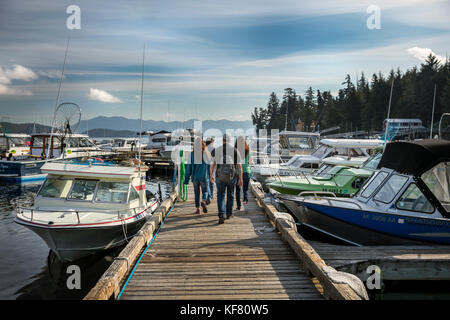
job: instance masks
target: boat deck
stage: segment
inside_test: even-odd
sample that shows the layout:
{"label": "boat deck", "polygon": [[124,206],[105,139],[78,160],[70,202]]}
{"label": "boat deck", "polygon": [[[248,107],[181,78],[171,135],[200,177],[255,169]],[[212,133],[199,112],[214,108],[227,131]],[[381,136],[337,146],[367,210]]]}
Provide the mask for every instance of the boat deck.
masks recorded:
{"label": "boat deck", "polygon": [[129,299],[256,299],[324,299],[312,279],[305,271],[300,260],[291,247],[281,239],[280,235],[270,223],[249,191],[249,212],[235,212],[234,217],[219,226],[218,221],[216,198],[208,207],[208,214],[195,214],[193,189],[191,184],[188,188],[188,200],[184,202],[179,201],[169,215],[155,240],[141,260],[123,292],[120,300]]}

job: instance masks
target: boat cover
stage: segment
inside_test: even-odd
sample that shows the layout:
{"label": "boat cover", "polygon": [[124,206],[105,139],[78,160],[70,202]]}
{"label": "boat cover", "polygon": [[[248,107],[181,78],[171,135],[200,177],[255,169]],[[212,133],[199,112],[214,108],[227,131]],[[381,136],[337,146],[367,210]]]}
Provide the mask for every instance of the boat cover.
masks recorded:
{"label": "boat cover", "polygon": [[421,140],[417,141],[401,141],[388,143],[377,169],[384,168],[382,167],[392,169],[400,173],[418,176],[432,168],[439,163],[446,161],[450,161],[450,141],[446,140]]}

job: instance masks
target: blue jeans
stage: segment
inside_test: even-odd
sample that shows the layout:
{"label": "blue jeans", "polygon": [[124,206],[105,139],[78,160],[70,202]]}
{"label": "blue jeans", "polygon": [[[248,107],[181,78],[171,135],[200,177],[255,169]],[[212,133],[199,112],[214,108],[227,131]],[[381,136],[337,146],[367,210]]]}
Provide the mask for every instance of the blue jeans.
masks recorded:
{"label": "blue jeans", "polygon": [[[248,202],[248,196],[249,182],[250,178],[249,173],[243,173],[243,188],[242,186],[243,194],[243,200],[244,202]],[[241,207],[240,193],[241,189],[236,182],[236,201],[238,209],[242,208]]]}
{"label": "blue jeans", "polygon": [[200,206],[200,188],[201,190],[202,196],[202,200],[207,200],[208,196],[207,181],[193,181],[194,190],[195,198],[195,204],[196,208],[199,208]]}
{"label": "blue jeans", "polygon": [[215,184],[209,181],[207,184],[208,184],[208,200],[209,200],[213,199],[214,185]]}
{"label": "blue jeans", "polygon": [[[236,183],[236,179],[227,184],[222,182],[217,179],[216,181],[217,193],[218,215],[220,219],[226,213],[227,216],[231,216],[234,198],[234,187]],[[225,193],[226,195],[226,206],[225,203]]]}

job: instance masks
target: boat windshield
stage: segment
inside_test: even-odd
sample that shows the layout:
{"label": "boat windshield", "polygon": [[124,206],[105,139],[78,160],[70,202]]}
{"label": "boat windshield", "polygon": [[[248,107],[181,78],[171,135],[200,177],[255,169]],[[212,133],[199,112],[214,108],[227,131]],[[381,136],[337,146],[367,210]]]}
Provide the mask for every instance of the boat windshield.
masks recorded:
{"label": "boat windshield", "polygon": [[67,179],[47,178],[45,181],[38,194],[38,196],[50,198],[66,198],[71,188],[73,181],[74,180]]}
{"label": "boat windshield", "polygon": [[381,171],[379,172],[374,174],[366,184],[364,184],[360,190],[360,195],[365,198],[369,198],[374,192],[382,183],[389,174],[387,172]]}
{"label": "boat windshield", "polygon": [[422,174],[421,178],[436,197],[447,212],[450,212],[450,162],[442,162],[440,163],[423,174]]}
{"label": "boat windshield", "polygon": [[374,170],[377,168],[380,161],[382,157],[382,152],[380,152],[375,154],[366,160],[361,166],[361,168],[372,170]]}
{"label": "boat windshield", "polygon": [[95,202],[116,203],[120,204],[127,203],[129,188],[129,182],[115,182],[91,180],[79,180],[51,178],[47,178],[39,192],[38,196],[49,198],[56,198],[79,201],[93,201],[95,198]]}

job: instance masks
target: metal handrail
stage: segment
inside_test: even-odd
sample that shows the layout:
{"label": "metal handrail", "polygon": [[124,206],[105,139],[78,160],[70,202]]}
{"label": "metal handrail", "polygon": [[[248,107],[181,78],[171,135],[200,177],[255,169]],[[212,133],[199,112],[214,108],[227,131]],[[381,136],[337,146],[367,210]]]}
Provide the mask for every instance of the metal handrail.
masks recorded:
{"label": "metal handrail", "polygon": [[298,196],[304,196],[310,194],[314,195],[314,196],[318,197],[318,194],[325,194],[334,196],[336,198],[338,197],[335,194],[335,193],[328,191],[303,191],[299,193]]}
{"label": "metal handrail", "polygon": [[[81,224],[80,213],[113,213],[117,212],[117,218],[120,219],[122,215],[121,213],[126,212],[124,213],[129,213],[132,211],[135,215],[137,210],[144,210],[148,207],[137,207],[131,208],[124,210],[104,209],[106,210],[53,210],[37,209],[29,207],[17,207],[19,214],[24,215],[24,210],[30,211],[30,221],[37,220],[33,218],[36,211],[41,212],[53,213],[62,214],[70,213],[71,214],[75,213],[77,217],[78,224]],[[115,219],[116,217],[115,215],[111,220]]]}

